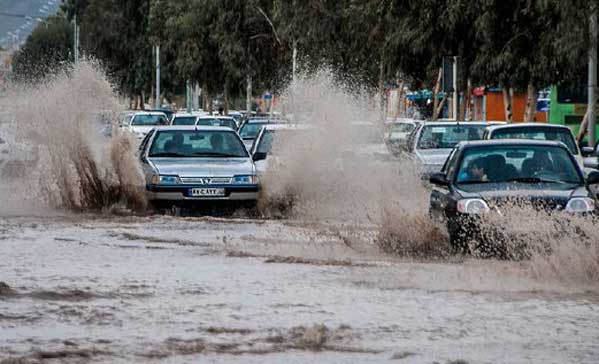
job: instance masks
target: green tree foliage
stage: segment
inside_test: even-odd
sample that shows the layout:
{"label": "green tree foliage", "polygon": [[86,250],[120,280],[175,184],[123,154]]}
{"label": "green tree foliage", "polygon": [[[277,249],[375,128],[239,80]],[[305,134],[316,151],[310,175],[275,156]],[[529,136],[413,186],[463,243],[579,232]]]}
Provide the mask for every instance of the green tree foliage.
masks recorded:
{"label": "green tree foliage", "polygon": [[225,92],[236,97],[244,92],[247,76],[251,76],[256,92],[281,89],[290,77],[292,50],[297,47],[301,66],[307,71],[327,64],[339,74],[373,87],[383,79],[393,79],[398,73],[416,81],[415,85],[432,87],[443,56],[459,56],[461,60],[460,88],[464,89],[467,79],[482,85],[503,85],[522,89],[531,84],[538,88],[557,83],[581,84],[585,76],[588,42],[588,8],[598,0],[419,0],[281,0],[63,0],[62,17],[48,21],[48,29],[39,28],[17,57],[19,70],[24,69],[26,52],[33,61],[40,54],[55,63],[64,61],[70,52],[71,28],[67,21],[76,15],[81,28],[81,46],[84,53],[100,59],[123,92],[132,95],[150,91],[153,78],[152,46],[160,43],[162,64],[162,84],[167,93],[181,92],[187,79],[196,82],[212,95]]}
{"label": "green tree foliage", "polygon": [[13,59],[13,67],[16,78],[22,80],[38,80],[43,78],[67,64],[70,58],[73,40],[71,27],[65,18],[60,16],[55,16],[47,19],[39,24],[28,38],[25,43],[15,55]]}

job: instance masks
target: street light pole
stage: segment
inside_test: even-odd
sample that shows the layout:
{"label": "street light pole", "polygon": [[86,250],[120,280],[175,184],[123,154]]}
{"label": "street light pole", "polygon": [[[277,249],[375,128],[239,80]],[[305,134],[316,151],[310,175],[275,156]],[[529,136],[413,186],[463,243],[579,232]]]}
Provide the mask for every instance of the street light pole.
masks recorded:
{"label": "street light pole", "polygon": [[596,143],[596,118],[597,96],[596,92],[597,80],[597,43],[598,39],[597,30],[597,7],[595,3],[591,3],[591,12],[589,20],[590,47],[589,48],[588,80],[588,142],[589,146],[594,148]]}
{"label": "street light pole", "polygon": [[161,107],[160,98],[161,93],[160,86],[160,75],[161,71],[160,56],[160,46],[156,44],[155,49],[155,57],[156,57],[155,61],[156,66],[155,70],[156,74],[155,87],[155,108],[157,109]]}
{"label": "street light pole", "polygon": [[453,118],[456,122],[458,118],[458,103],[459,99],[458,86],[457,78],[458,66],[458,57],[456,56],[453,60],[453,98],[452,102],[453,106]]}

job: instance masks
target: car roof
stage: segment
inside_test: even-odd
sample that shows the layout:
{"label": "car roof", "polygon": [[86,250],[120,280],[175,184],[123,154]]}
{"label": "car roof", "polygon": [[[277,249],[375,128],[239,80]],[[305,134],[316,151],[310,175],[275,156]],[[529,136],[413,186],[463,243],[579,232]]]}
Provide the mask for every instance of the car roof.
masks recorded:
{"label": "car roof", "polygon": [[458,126],[456,125],[463,126],[487,126],[496,125],[498,122],[473,121],[428,121],[421,124],[424,126]]}
{"label": "car roof", "polygon": [[234,132],[231,128],[227,127],[213,126],[188,125],[182,126],[163,126],[154,128],[157,131],[195,131],[193,130],[202,131],[221,131]]}
{"label": "car roof", "polygon": [[490,140],[462,141],[457,145],[461,148],[466,148],[484,146],[496,146],[494,145],[503,146],[549,146],[553,147],[558,146],[568,149],[562,142],[556,141],[539,140],[521,139],[492,139]]}
{"label": "car roof", "polygon": [[489,131],[493,131],[499,129],[506,129],[526,127],[527,128],[542,128],[565,129],[570,130],[568,126],[562,125],[551,124],[545,123],[513,123],[509,124],[495,125],[488,127]]}
{"label": "car roof", "polygon": [[160,111],[136,111],[132,114],[135,116],[140,115],[162,115],[166,116],[166,114],[164,112]]}
{"label": "car roof", "polygon": [[228,119],[233,120],[235,119],[229,116],[215,115],[209,116],[211,115],[203,115],[198,117],[200,118],[198,119]]}
{"label": "car roof", "polygon": [[268,124],[264,126],[263,125],[263,129],[267,131],[284,130],[307,130],[312,129],[309,125],[297,124]]}
{"label": "car roof", "polygon": [[253,124],[257,124],[261,123],[266,124],[288,124],[288,122],[283,119],[278,119],[258,118],[251,118],[246,121],[246,123]]}

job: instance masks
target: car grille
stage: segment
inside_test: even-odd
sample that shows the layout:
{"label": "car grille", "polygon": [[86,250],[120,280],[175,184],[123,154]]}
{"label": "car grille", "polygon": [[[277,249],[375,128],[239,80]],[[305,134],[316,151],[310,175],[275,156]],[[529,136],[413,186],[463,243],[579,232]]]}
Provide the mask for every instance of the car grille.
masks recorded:
{"label": "car grille", "polygon": [[182,183],[187,184],[193,184],[214,185],[227,184],[231,184],[231,182],[232,178],[228,177],[182,177],[181,179]]}
{"label": "car grille", "polygon": [[527,199],[523,198],[515,199],[497,199],[492,202],[492,206],[504,211],[514,207],[526,207],[526,206],[534,208],[536,210],[542,210],[550,212],[550,211],[561,210],[564,208],[567,203],[567,200],[556,199],[546,198],[529,198]]}

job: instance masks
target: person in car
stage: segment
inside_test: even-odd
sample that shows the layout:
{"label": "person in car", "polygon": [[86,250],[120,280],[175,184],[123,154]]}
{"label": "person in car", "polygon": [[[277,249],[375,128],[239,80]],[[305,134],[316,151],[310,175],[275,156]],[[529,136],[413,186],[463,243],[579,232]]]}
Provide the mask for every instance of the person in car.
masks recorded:
{"label": "person in car", "polygon": [[165,143],[165,147],[164,148],[166,153],[181,153],[184,148],[184,139],[183,134],[179,133],[175,133],[172,138]]}
{"label": "person in car", "polygon": [[459,176],[459,181],[464,182],[484,182],[489,180],[486,174],[485,167],[485,162],[484,158],[478,158],[472,161],[471,161],[466,170],[461,172]]}

